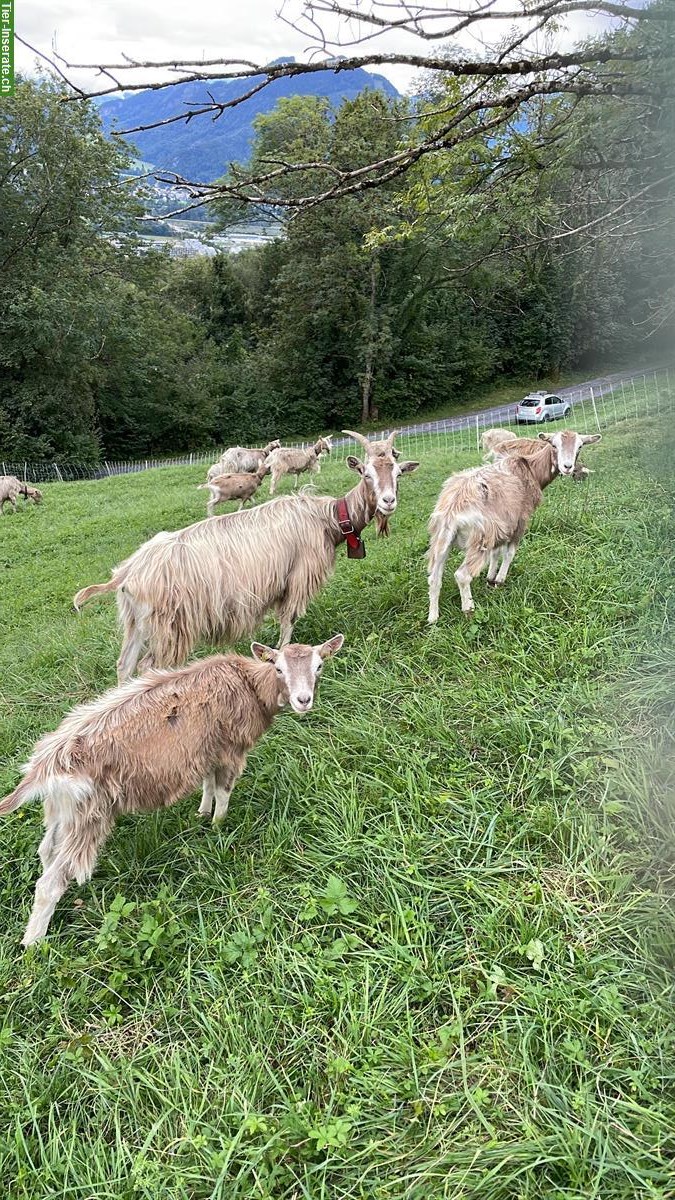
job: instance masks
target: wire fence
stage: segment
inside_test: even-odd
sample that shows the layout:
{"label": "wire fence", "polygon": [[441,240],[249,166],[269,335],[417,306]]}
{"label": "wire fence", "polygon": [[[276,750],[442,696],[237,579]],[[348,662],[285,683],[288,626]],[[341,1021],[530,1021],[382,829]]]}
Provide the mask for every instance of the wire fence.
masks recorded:
{"label": "wire fence", "polygon": [[[675,398],[671,387],[670,368],[663,368],[655,371],[608,376],[574,388],[566,388],[553,392],[571,406],[560,424],[583,433],[602,431],[621,421],[645,415],[658,415],[675,410]],[[60,463],[54,462],[4,461],[0,463],[3,475],[14,475],[31,483],[95,480],[169,467],[210,466],[218,457],[218,452],[212,449],[170,458],[117,461]],[[515,426],[515,405],[510,403],[467,415],[397,427],[399,444],[404,440],[406,453],[414,454],[432,448],[462,451],[481,448],[482,434],[488,429]],[[334,437],[333,447],[347,454],[360,449],[359,444],[349,437]],[[373,439],[386,438],[392,429],[369,435]],[[295,448],[306,448],[314,443],[287,443]]]}

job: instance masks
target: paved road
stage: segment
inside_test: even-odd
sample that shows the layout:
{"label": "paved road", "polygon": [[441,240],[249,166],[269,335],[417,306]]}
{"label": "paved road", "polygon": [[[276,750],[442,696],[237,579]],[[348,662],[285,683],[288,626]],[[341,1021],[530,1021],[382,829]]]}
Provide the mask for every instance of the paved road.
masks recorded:
{"label": "paved road", "polygon": [[[498,423],[503,424],[513,424],[515,401],[506,404],[488,407],[466,415],[397,427],[400,434],[418,434],[476,428],[476,416],[480,426],[488,427]],[[610,392],[617,384],[652,375],[656,372],[666,370],[664,366],[630,370],[605,375],[568,387],[555,389],[555,394],[579,400],[591,400],[591,390],[596,398]],[[334,440],[334,445],[343,444],[344,439]],[[525,387],[522,396],[527,394]]]}

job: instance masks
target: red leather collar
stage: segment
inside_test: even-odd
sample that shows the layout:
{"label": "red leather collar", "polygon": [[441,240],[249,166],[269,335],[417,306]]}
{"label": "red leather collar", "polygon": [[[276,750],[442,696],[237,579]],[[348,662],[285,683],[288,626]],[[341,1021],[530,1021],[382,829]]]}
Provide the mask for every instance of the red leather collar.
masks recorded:
{"label": "red leather collar", "polygon": [[352,550],[358,549],[361,544],[361,539],[355,531],[350,519],[348,508],[345,498],[343,497],[336,500],[338,523],[348,545]]}

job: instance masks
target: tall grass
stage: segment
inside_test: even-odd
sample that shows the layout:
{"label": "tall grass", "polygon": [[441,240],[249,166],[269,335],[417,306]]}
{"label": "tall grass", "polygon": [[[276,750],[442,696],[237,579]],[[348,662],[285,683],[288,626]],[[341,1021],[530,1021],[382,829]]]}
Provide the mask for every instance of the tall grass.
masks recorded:
{"label": "tall grass", "polygon": [[[167,1200],[247,1199],[370,1200],[667,1200],[675,1195],[673,966],[675,955],[672,711],[673,455],[656,420],[625,422],[584,455],[596,471],[584,486],[560,479],[549,491],[501,593],[476,585],[477,616],[464,619],[449,569],[437,628],[426,628],[425,522],[445,476],[478,456],[429,445],[417,475],[404,477],[390,541],[368,540],[368,559],[348,562],[341,551],[334,578],[296,629],[299,640],[318,640],[342,630],[348,645],[325,673],[317,709],[307,719],[284,714],[250,759],[222,829],[203,828],[194,798],[162,814],[129,818],[117,826],[90,885],[71,889],[58,908],[47,943],[24,955],[17,949],[38,868],[39,808],[22,809],[2,826],[0,1172],[7,1196]],[[0,660],[3,742],[0,782],[9,790],[35,739],[73,705],[113,683],[118,637],[110,598],[73,615],[70,598],[154,533],[201,517],[200,470],[165,469],[137,476],[46,488],[44,505],[0,521],[3,637]],[[320,489],[337,495],[355,479],[337,462],[319,476]]]}

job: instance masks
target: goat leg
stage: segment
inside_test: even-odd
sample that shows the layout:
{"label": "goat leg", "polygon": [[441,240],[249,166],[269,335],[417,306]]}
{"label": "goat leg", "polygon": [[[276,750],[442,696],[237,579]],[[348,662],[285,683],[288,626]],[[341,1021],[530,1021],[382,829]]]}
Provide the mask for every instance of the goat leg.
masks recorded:
{"label": "goat leg", "polygon": [[215,779],[215,769],[213,769],[204,777],[202,791],[202,799],[198,811],[199,816],[210,818],[212,814],[213,804],[215,797],[216,782]]}
{"label": "goat leg", "polygon": [[244,768],[246,761],[246,756],[242,755],[230,759],[227,764],[216,766],[215,771],[215,809],[212,823],[217,824],[224,820],[228,810],[230,796],[234,787]]}

